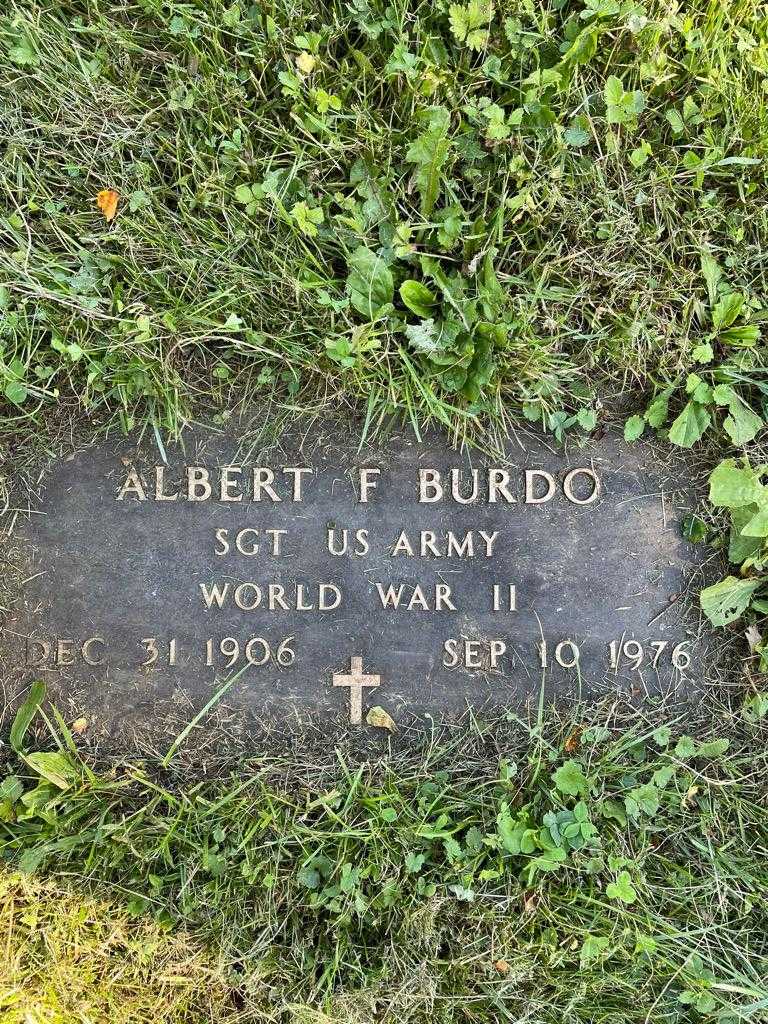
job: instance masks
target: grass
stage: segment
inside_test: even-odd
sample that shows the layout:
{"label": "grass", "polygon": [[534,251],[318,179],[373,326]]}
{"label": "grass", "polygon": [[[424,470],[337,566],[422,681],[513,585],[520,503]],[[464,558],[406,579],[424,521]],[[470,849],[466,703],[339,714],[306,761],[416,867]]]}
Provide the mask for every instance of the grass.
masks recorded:
{"label": "grass", "polygon": [[[50,407],[63,401],[174,431],[192,415],[196,401],[218,402],[224,415],[240,402],[270,396],[301,408],[341,403],[366,407],[371,424],[391,410],[468,430],[525,413],[552,430],[590,428],[621,398],[633,413],[666,388],[677,412],[688,374],[695,367],[710,382],[729,381],[762,417],[764,358],[753,337],[766,314],[766,25],[758,0],[673,4],[508,2],[489,21],[482,6],[404,2],[166,3],[14,2],[0,19],[0,75],[5,133],[0,281],[4,303],[2,371],[9,419],[41,422]],[[736,326],[751,338],[711,335],[717,298],[734,292],[745,299]],[[96,207],[97,192],[112,188],[120,194],[117,217],[109,223]],[[402,298],[402,282],[417,282],[422,302]],[[354,279],[361,248],[375,260]]]}
{"label": "grass", "polygon": [[[113,765],[98,773],[67,747],[47,760],[25,753],[13,785],[7,781],[0,842],[7,861],[110,897],[115,948],[126,947],[125,981],[109,982],[104,998],[131,986],[142,969],[141,944],[149,941],[154,963],[164,962],[141,996],[159,1021],[228,1019],[225,1009],[244,1021],[530,1021],[561,1022],[759,1021],[768,1019],[766,731],[760,715],[734,715],[697,739],[683,735],[680,722],[661,727],[622,724],[613,708],[587,719],[580,713],[434,739],[421,752],[366,765],[260,757],[220,767],[192,786],[182,764],[163,773],[152,763]],[[50,989],[84,986],[89,999],[97,979],[116,969],[113,956],[83,980],[80,963],[63,952],[79,917],[68,910],[61,925],[44,905],[42,935],[19,931],[6,910],[4,942],[28,965],[47,947],[60,966]],[[194,933],[195,944],[170,995],[153,1002],[181,952],[175,930]],[[6,876],[5,886],[34,894],[36,883]],[[45,902],[62,882],[52,882],[35,897]],[[41,967],[31,968],[27,991],[34,992]],[[64,929],[60,941],[47,940],[45,928]],[[127,926],[125,912],[137,915],[135,929]]]}
{"label": "grass", "polygon": [[3,961],[0,967],[0,1015],[5,1024],[68,1024],[73,1021],[108,1021],[112,1024],[152,1024],[200,1019],[235,1021],[236,1015],[230,1001],[231,992],[213,955],[201,951],[186,933],[171,934],[149,918],[139,920],[119,903],[87,898],[66,882],[40,879],[4,870],[0,878],[0,931],[3,941]]}
{"label": "grass", "polygon": [[[10,0],[0,14],[0,486],[72,430],[83,436],[104,425],[176,434],[204,408],[227,420],[242,406],[264,401],[275,414],[352,409],[372,431],[390,414],[443,424],[457,439],[507,427],[522,416],[561,439],[621,422],[630,441],[645,432],[687,449],[709,438],[713,454],[752,454],[755,506],[732,512],[736,535],[762,502],[760,434],[768,415],[765,363],[768,117],[768,20],[759,1],[506,0],[496,5],[409,0],[171,0]],[[768,1021],[766,749],[763,641],[750,640],[760,660],[742,710],[714,708],[694,739],[598,710],[487,729],[478,723],[413,755],[370,764],[261,757],[213,766],[191,785],[181,749],[171,763],[95,761],[57,722],[45,750],[28,750],[17,730],[0,791],[0,942],[0,1020],[21,1024],[106,1021],[457,1024],[504,1021],[601,1024]],[[764,544],[755,544],[732,585],[762,572]],[[116,216],[107,218],[96,201],[103,190],[116,192]],[[716,618],[732,614],[732,597],[715,592]]]}

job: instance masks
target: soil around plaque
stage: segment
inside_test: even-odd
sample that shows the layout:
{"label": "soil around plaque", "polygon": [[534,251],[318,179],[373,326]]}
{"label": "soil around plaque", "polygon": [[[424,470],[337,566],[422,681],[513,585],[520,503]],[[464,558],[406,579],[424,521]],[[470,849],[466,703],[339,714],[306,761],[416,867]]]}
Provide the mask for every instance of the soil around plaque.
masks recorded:
{"label": "soil around plaque", "polygon": [[[95,735],[132,747],[162,745],[204,709],[221,685],[245,668],[205,719],[218,715],[223,733],[256,736],[267,748],[335,743],[349,730],[354,688],[333,681],[350,677],[357,657],[361,674],[379,681],[361,689],[362,731],[369,709],[382,705],[397,724],[399,742],[437,722],[459,722],[469,714],[492,718],[502,709],[537,703],[543,683],[546,700],[596,699],[607,693],[634,704],[659,697],[686,700],[700,685],[701,621],[686,592],[702,578],[699,552],[679,538],[679,517],[696,504],[695,476],[682,458],[662,460],[651,446],[629,446],[613,435],[563,453],[532,431],[510,439],[506,460],[453,450],[439,433],[417,440],[409,430],[392,431],[386,440],[362,446],[348,422],[324,421],[312,432],[299,422],[269,442],[246,421],[230,428],[189,432],[179,445],[167,445],[164,485],[173,494],[186,466],[311,467],[317,488],[301,502],[255,502],[115,500],[133,467],[151,490],[152,469],[164,462],[156,446],[115,437],[89,444],[50,466],[29,515],[18,514],[6,550],[21,590],[8,602],[3,627],[7,707],[34,675],[44,678],[55,701],[73,718],[86,716]],[[10,639],[76,640],[111,631],[130,645],[158,633],[158,663],[147,666],[126,663],[23,666]],[[294,602],[249,612],[231,603],[234,584],[274,580],[303,590],[305,603],[317,603],[317,587],[324,582],[340,588],[349,602],[325,615],[317,607],[297,612]],[[222,570],[214,541],[217,531],[284,529],[298,542],[288,558],[253,559],[243,554]],[[663,642],[667,656],[679,643],[695,644],[694,673],[627,672],[596,661],[635,639],[647,662]],[[517,503],[479,501],[466,505],[450,500],[450,469],[460,469],[465,488],[476,468],[483,488],[488,468],[508,467]],[[237,639],[243,654],[246,638],[263,637],[271,645],[269,666],[204,664],[206,640]],[[423,557],[419,545],[423,531],[466,545],[469,530],[478,554],[497,525],[510,542],[501,558],[474,555],[472,560],[428,544]],[[561,481],[576,466],[596,467],[608,490],[595,504],[566,503]],[[372,557],[331,556],[325,545],[329,531],[368,529]],[[558,500],[526,507],[521,499],[525,468],[549,473],[557,481]],[[405,596],[421,585],[427,608],[383,609],[375,584],[405,588]],[[438,470],[446,501],[418,503],[418,471]],[[165,666],[171,632],[183,648],[197,644],[197,661]],[[509,600],[508,577],[518,571],[514,613],[490,613],[492,595]],[[206,610],[202,590],[230,585],[228,606]],[[367,507],[359,502],[360,469],[378,470]],[[456,610],[433,607],[437,586],[449,586]],[[281,665],[274,657],[287,636],[298,664]],[[618,583],[642,608],[611,601],[610,585]],[[493,641],[507,645],[495,666],[489,663]],[[397,560],[390,552],[404,530],[409,537]],[[558,599],[571,585],[578,588],[568,605]],[[537,645],[546,641],[545,669]],[[542,611],[559,616],[552,626]],[[213,630],[217,616],[228,628]],[[655,636],[639,636],[646,624]],[[580,663],[571,667],[576,645]]]}

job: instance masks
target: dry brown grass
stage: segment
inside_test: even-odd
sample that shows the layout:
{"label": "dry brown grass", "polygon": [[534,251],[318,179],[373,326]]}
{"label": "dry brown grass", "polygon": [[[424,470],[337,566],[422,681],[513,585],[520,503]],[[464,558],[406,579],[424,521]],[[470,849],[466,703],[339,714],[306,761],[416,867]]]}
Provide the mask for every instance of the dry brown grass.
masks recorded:
{"label": "dry brown grass", "polygon": [[0,1020],[5,1024],[159,1024],[206,1020],[231,1023],[237,1018],[224,974],[211,953],[205,951],[184,931],[168,932],[146,916],[134,917],[115,903],[84,897],[59,880],[43,880],[18,873],[1,872],[0,877]]}

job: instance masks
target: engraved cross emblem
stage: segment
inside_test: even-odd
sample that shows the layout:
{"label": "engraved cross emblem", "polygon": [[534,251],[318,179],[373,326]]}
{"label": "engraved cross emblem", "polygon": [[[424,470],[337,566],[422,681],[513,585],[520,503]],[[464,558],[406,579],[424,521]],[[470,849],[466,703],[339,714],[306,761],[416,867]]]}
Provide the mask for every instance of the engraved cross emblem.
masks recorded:
{"label": "engraved cross emblem", "polygon": [[345,686],[350,687],[350,724],[355,725],[362,724],[362,696],[364,687],[375,687],[380,686],[380,675],[364,674],[362,667],[362,657],[351,657],[351,673],[334,674],[333,683],[334,687]]}

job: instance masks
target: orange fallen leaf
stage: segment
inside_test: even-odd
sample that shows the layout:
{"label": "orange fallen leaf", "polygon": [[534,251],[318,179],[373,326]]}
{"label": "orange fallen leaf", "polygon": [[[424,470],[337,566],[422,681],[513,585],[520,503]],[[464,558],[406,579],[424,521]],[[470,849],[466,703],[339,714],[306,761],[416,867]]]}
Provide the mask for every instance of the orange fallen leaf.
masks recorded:
{"label": "orange fallen leaf", "polygon": [[567,738],[564,745],[565,752],[570,753],[576,750],[580,745],[582,731],[582,727],[577,727]]}
{"label": "orange fallen leaf", "polygon": [[106,189],[98,192],[96,200],[98,206],[107,221],[112,221],[116,215],[119,198],[119,194],[114,189]]}

